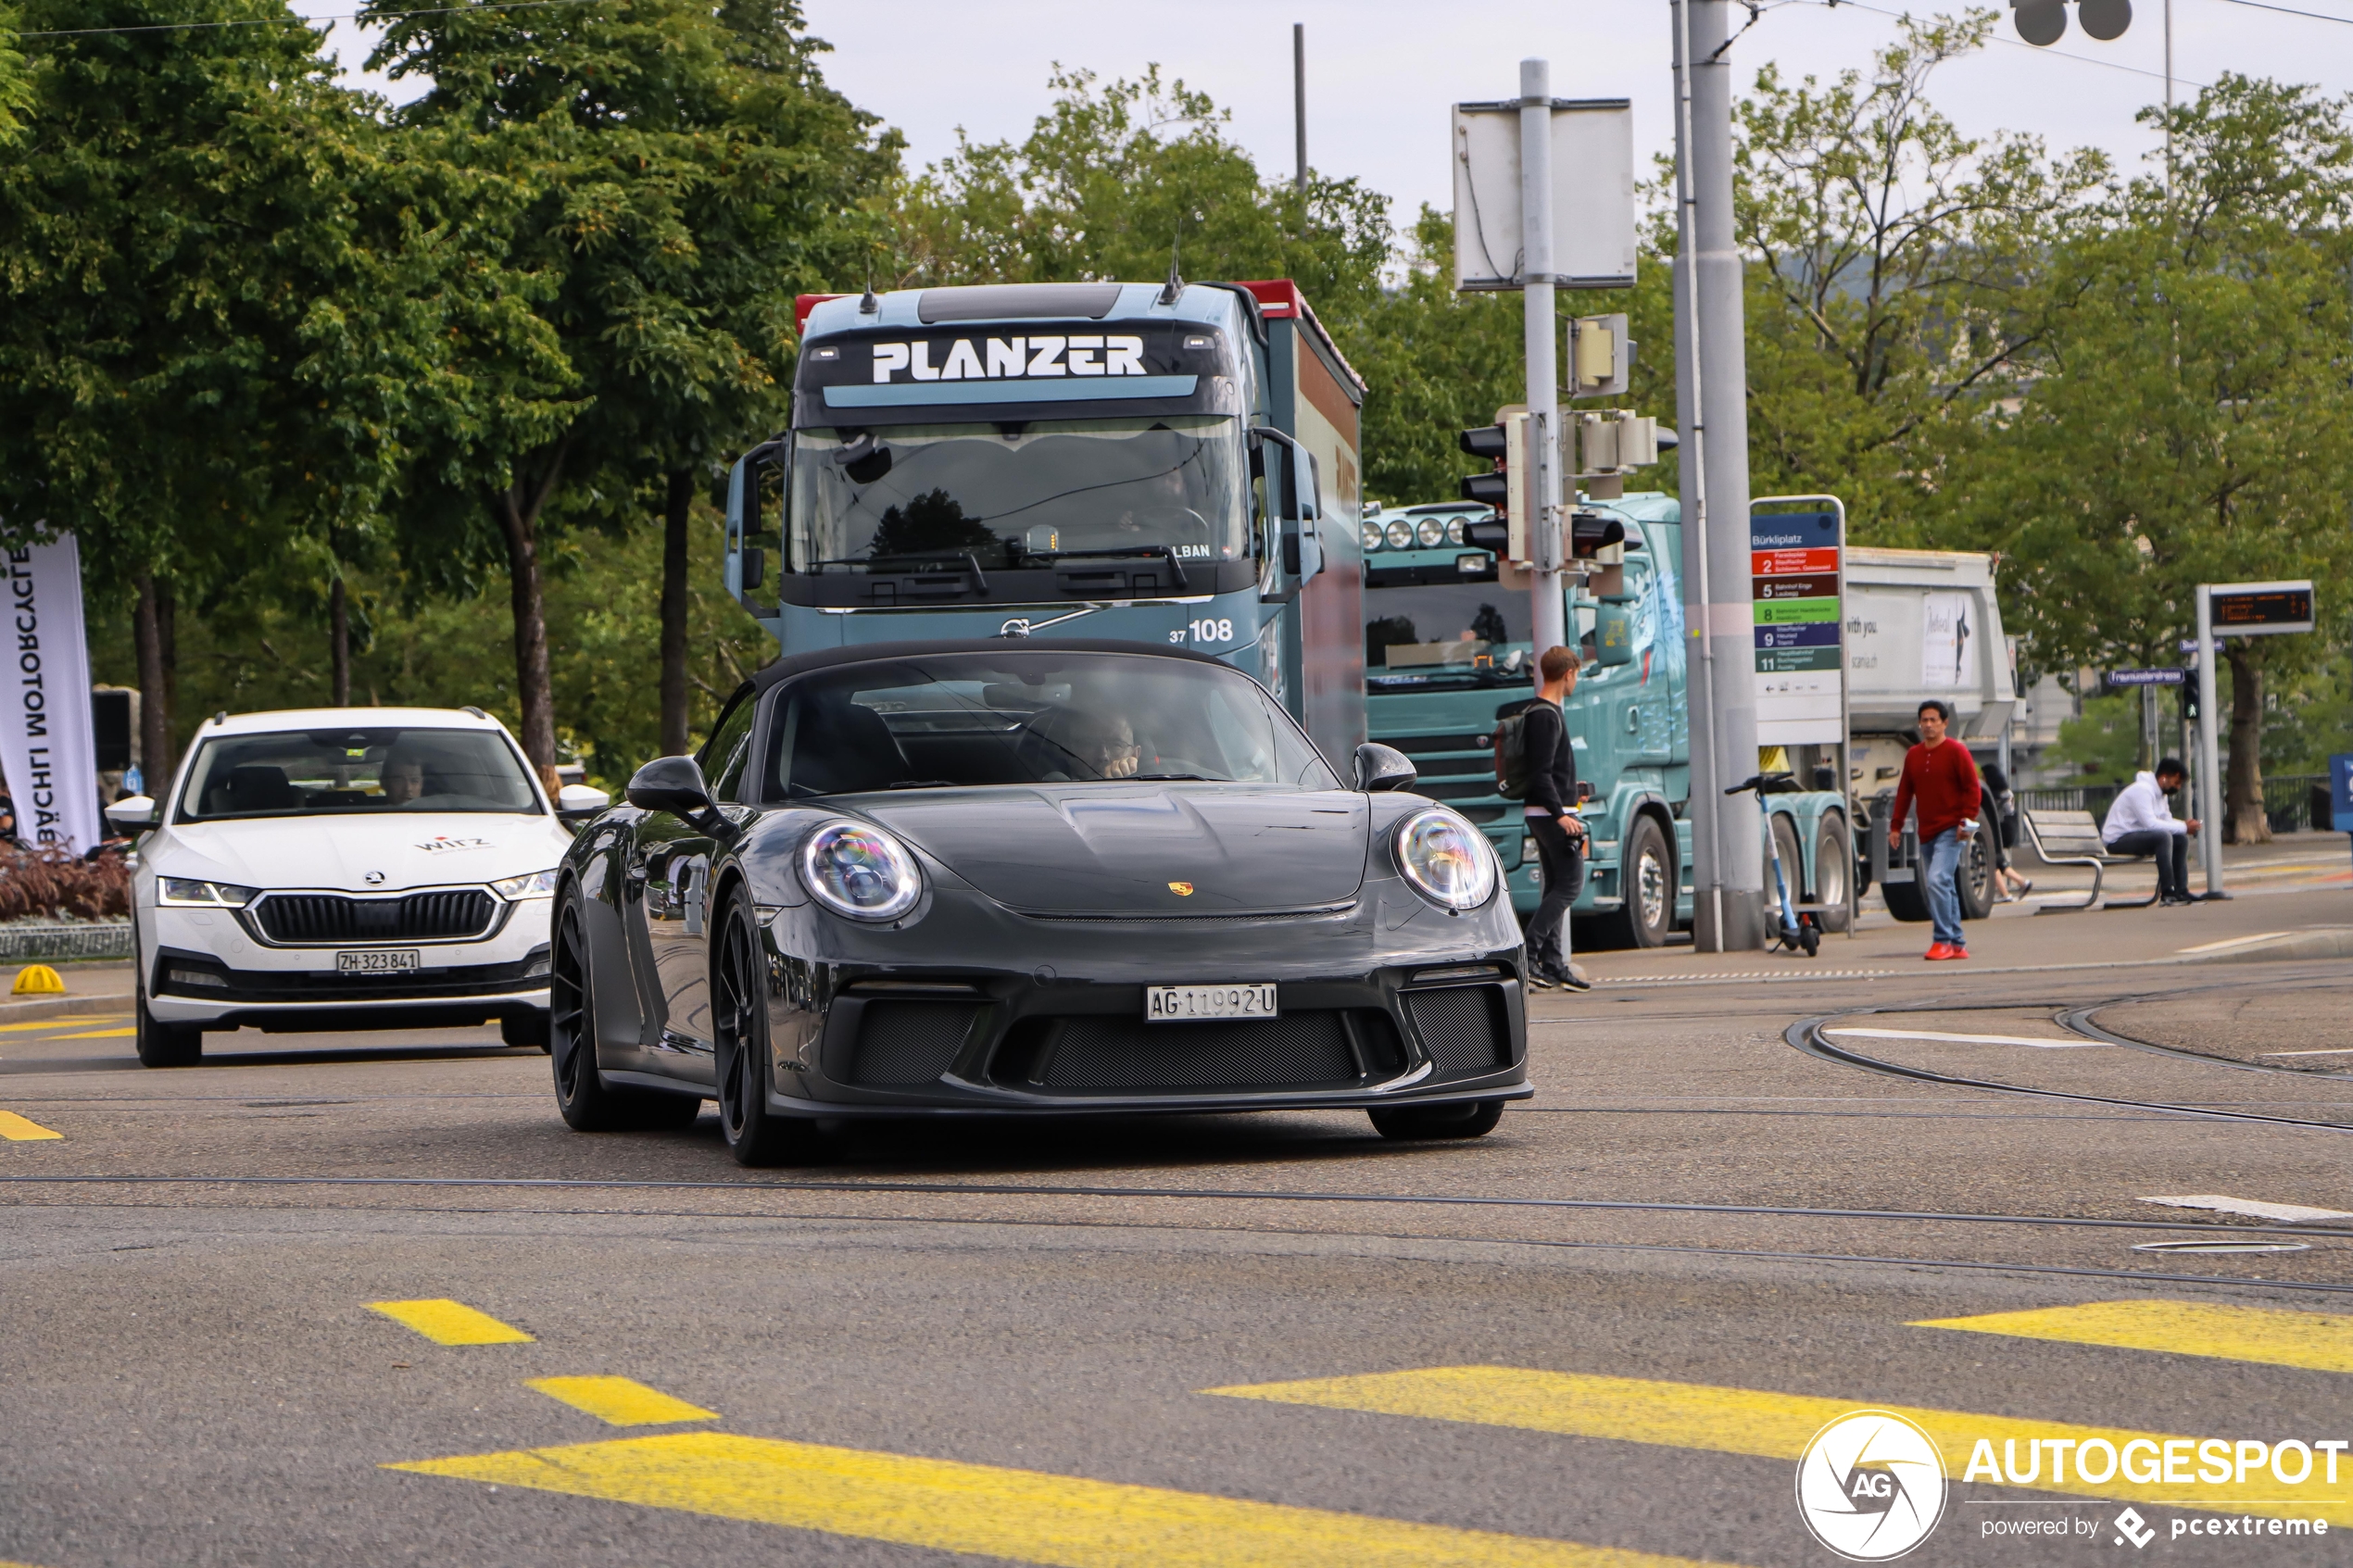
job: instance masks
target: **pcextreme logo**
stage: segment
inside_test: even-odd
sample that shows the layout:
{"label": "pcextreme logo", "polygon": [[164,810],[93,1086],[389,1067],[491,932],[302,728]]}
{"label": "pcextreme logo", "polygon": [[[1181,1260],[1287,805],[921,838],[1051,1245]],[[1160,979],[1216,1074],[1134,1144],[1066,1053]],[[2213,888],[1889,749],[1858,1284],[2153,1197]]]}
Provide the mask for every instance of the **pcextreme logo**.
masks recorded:
{"label": "pcextreme logo", "polygon": [[1866,1409],[1834,1419],[1812,1437],[1798,1464],[1796,1500],[1808,1529],[1824,1547],[1852,1562],[1879,1562],[1900,1557],[1927,1538],[1941,1519],[1945,1502],[1944,1470],[1940,1450],[1925,1430],[1901,1415]]}

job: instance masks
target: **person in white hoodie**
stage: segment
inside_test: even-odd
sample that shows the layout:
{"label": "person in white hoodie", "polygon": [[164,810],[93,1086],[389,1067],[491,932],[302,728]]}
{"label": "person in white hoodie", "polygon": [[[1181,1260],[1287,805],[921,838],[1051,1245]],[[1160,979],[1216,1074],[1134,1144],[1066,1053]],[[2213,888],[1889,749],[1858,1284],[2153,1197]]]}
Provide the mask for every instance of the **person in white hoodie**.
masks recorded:
{"label": "person in white hoodie", "polygon": [[2167,796],[2183,785],[2186,775],[2182,761],[2170,757],[2159,760],[2154,772],[2143,771],[2116,797],[2104,819],[2102,839],[2109,853],[2125,856],[2151,856],[2156,863],[2161,904],[2169,907],[2196,902],[2187,892],[2187,838],[2200,830],[2198,820],[2172,817]]}

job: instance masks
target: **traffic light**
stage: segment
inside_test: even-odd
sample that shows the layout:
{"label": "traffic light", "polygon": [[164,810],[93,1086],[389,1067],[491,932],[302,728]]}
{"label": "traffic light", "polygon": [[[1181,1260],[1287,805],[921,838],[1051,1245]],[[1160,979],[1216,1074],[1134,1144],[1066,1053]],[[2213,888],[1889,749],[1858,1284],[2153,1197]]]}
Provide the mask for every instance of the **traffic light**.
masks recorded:
{"label": "traffic light", "polygon": [[1579,511],[1571,515],[1571,552],[1573,558],[1592,559],[1604,548],[1623,543],[1626,535],[1622,520],[1595,512]]}
{"label": "traffic light", "polygon": [[[2052,44],[2065,34],[2067,24],[2067,0],[2010,0],[2020,37],[2038,46]],[[2132,19],[2131,0],[2076,0],[2078,19],[2084,31],[2095,40],[2110,41],[2125,33]]]}
{"label": "traffic light", "polygon": [[1462,431],[1457,444],[1465,453],[1489,460],[1490,471],[1465,477],[1460,483],[1461,497],[1493,507],[1505,524],[1502,554],[1512,561],[1528,561],[1527,522],[1529,511],[1527,492],[1530,468],[1527,448],[1529,416],[1523,411],[1501,410],[1494,424]]}

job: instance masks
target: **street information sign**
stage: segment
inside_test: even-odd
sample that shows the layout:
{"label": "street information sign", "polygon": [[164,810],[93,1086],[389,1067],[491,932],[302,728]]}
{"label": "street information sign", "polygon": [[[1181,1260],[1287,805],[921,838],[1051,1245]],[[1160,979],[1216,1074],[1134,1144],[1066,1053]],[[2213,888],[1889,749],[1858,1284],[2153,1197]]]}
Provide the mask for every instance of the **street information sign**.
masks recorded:
{"label": "street information sign", "polygon": [[2115,670],[2108,672],[2107,679],[2109,686],[2121,687],[2166,685],[2178,685],[2183,683],[2186,671],[2180,668]]}
{"label": "street information sign", "polygon": [[2212,633],[2217,635],[2236,635],[2304,633],[2313,630],[2313,586],[2309,581],[2217,585],[2210,588]]}
{"label": "street information sign", "polygon": [[1843,614],[1843,526],[1837,511],[1752,513],[1750,523],[1757,744],[1761,746],[1790,745],[1841,745],[1844,744],[1844,664]]}

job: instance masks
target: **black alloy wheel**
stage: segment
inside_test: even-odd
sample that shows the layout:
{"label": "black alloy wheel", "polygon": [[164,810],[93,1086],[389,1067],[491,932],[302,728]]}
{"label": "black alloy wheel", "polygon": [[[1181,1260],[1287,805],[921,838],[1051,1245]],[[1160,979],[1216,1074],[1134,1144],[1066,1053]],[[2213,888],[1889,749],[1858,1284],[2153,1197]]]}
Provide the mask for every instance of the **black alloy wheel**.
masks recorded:
{"label": "black alloy wheel", "polygon": [[605,1085],[598,1071],[593,995],[585,930],[576,887],[569,884],[560,892],[550,956],[550,1009],[547,1018],[547,1045],[560,1111],[568,1125],[581,1132],[682,1128],[690,1125],[700,1112],[700,1096]]}
{"label": "black alloy wheel", "polygon": [[769,970],[755,909],[745,886],[739,882],[729,890],[720,941],[713,954],[711,986],[718,1098],[723,1135],[734,1160],[747,1167],[811,1162],[822,1154],[817,1128],[811,1119],[780,1114],[770,1109],[771,1054],[767,1010]]}
{"label": "black alloy wheel", "polygon": [[1504,1102],[1500,1099],[1451,1104],[1407,1106],[1368,1111],[1368,1116],[1378,1133],[1385,1138],[1398,1141],[1478,1138],[1493,1130],[1500,1123]]}

